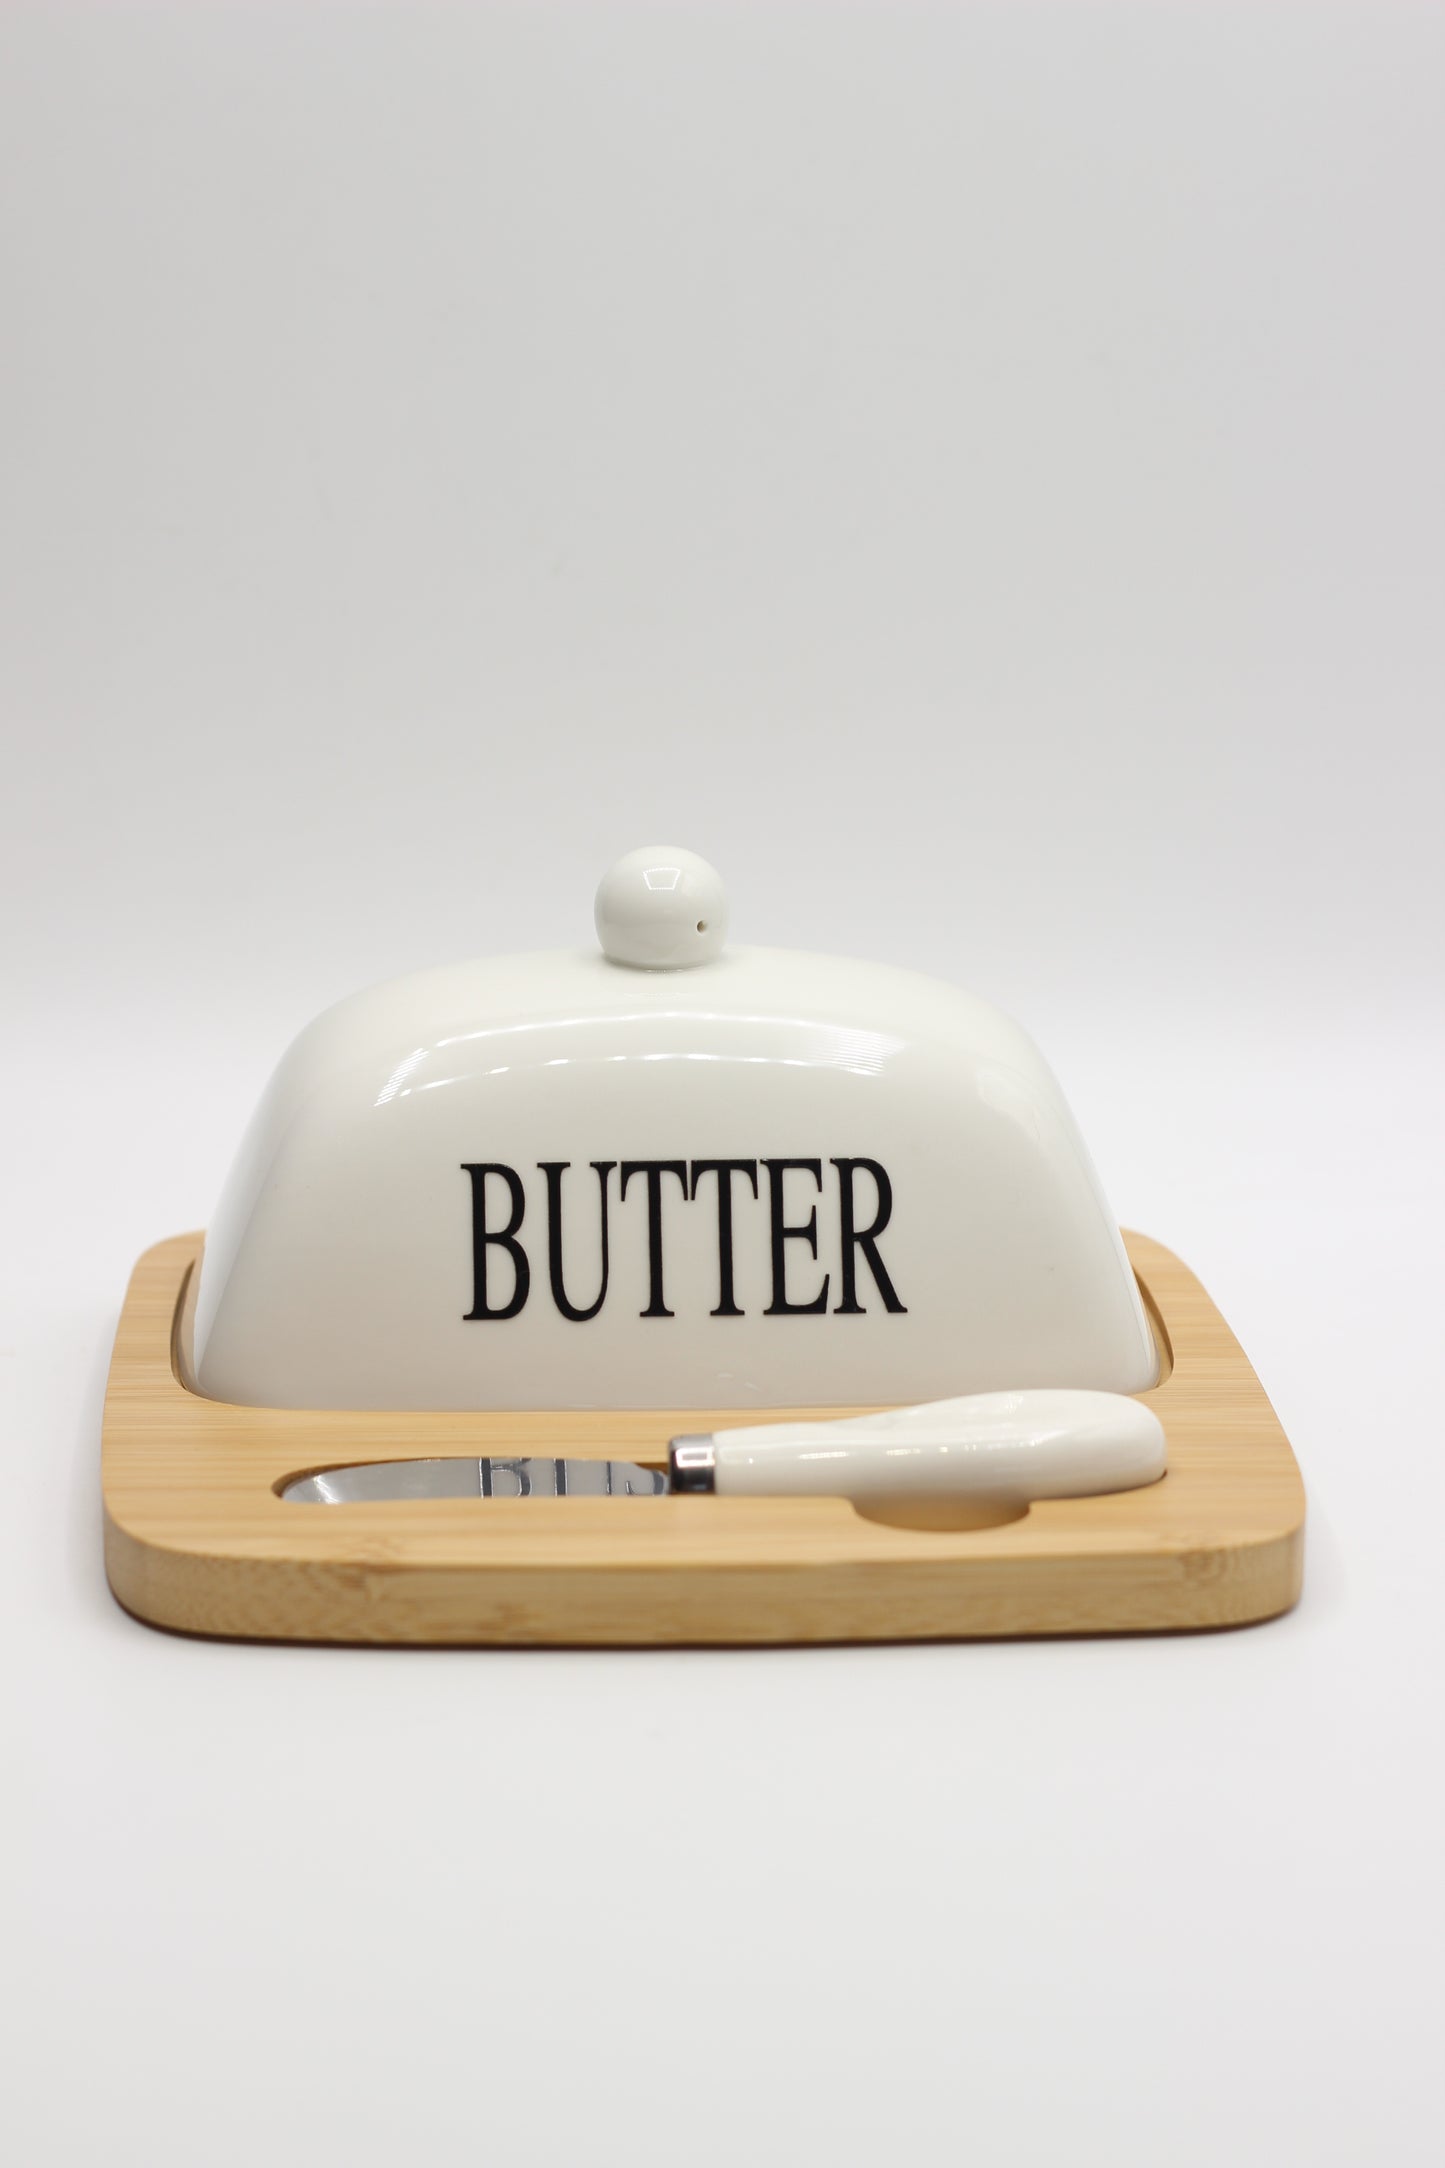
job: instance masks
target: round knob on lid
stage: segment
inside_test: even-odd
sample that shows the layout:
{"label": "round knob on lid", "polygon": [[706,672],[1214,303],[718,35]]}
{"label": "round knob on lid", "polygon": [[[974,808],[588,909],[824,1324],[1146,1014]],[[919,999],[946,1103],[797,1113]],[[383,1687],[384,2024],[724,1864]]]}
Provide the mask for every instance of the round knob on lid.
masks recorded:
{"label": "round knob on lid", "polygon": [[600,882],[595,901],[595,925],[604,954],[615,963],[650,969],[682,969],[712,960],[721,953],[727,932],[727,900],[720,877],[708,863],[690,851],[658,845],[633,851],[618,860]]}

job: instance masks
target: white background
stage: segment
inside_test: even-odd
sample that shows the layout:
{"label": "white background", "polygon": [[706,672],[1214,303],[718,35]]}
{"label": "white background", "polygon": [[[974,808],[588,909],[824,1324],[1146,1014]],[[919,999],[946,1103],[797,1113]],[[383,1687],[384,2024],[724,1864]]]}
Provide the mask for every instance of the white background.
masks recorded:
{"label": "white background", "polygon": [[[19,2163],[574,2162],[1435,2163],[1442,2129],[1441,732],[1445,706],[1445,15],[1439,7],[696,7],[40,9],[0,14],[0,868],[4,981],[3,1504],[6,2153]],[[1121,1218],[1181,1252],[1237,1328],[1296,1445],[1312,1499],[1304,1603],[1274,1626],[1174,1641],[703,1654],[420,1654],[205,1645],[134,1625],[106,1593],[99,1546],[99,1398],[125,1275],[150,1241],[206,1221],[243,1122],[281,1046],[314,1011],[363,981],[467,953],[588,940],[592,884],[625,847],[685,842],[724,870],[738,939],[874,955],[962,980],[1020,1015],[1060,1072]]]}

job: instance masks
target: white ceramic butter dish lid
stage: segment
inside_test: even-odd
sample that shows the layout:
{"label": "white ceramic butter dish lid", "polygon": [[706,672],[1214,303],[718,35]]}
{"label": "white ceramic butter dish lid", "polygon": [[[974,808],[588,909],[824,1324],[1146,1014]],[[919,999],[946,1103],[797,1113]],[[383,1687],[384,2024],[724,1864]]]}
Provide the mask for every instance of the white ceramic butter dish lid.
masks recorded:
{"label": "white ceramic butter dish lid", "polygon": [[1113,1217],[1059,1088],[1027,1034],[988,1003],[910,971],[833,956],[727,945],[728,904],[718,874],[690,852],[664,847],[631,853],[602,880],[595,911],[599,948],[498,957],[419,973],[355,995],[316,1018],[283,1058],[240,1147],[203,1252],[181,1364],[196,1391],[249,1405],[350,1408],[789,1408],[888,1404],[1039,1385],[1139,1392],[1157,1379],[1157,1351]]}

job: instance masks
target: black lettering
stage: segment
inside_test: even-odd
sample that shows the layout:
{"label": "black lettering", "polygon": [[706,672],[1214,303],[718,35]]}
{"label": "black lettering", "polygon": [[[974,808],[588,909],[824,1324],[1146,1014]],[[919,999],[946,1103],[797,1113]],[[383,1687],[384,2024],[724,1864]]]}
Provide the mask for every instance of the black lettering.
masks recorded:
{"label": "black lettering", "polygon": [[[471,1179],[472,1195],[474,1302],[466,1320],[505,1320],[518,1315],[526,1303],[530,1282],[530,1264],[517,1236],[525,1212],[525,1197],[521,1180],[511,1167],[493,1163],[461,1163]],[[487,1299],[488,1250],[493,1246],[507,1249],[514,1268],[514,1285],[510,1299],[503,1307],[489,1307]],[[486,1217],[486,1182],[489,1174],[503,1178],[511,1199],[511,1216],[505,1229],[489,1230]]]}
{"label": "black lettering", "polygon": [[687,1163],[680,1161],[655,1161],[622,1163],[620,1174],[620,1198],[625,1199],[628,1183],[633,1174],[641,1173],[646,1176],[648,1207],[649,1271],[649,1303],[640,1315],[646,1317],[671,1317],[675,1314],[666,1308],[664,1296],[661,1186],[662,1176],[670,1173],[679,1180],[685,1199],[688,1194]]}
{"label": "black lettering", "polygon": [[537,1164],[546,1177],[548,1196],[548,1249],[551,1290],[555,1304],[563,1316],[572,1321],[588,1321],[598,1314],[606,1298],[609,1276],[609,1223],[608,1178],[616,1162],[590,1162],[598,1177],[601,1245],[601,1276],[598,1294],[590,1307],[580,1308],[571,1303],[566,1294],[563,1275],[562,1176],[571,1162],[543,1162]]}
{"label": "black lettering", "polygon": [[[906,1314],[906,1306],[900,1301],[876,1244],[890,1221],[892,1208],[892,1190],[888,1174],[878,1162],[868,1158],[834,1158],[831,1163],[839,1170],[842,1299],[833,1314],[864,1314],[864,1305],[857,1300],[855,1250],[862,1250],[888,1313]],[[860,1167],[873,1177],[878,1196],[874,1219],[867,1229],[857,1229],[853,1184],[855,1173]]]}
{"label": "black lettering", "polygon": [[754,1198],[758,1197],[757,1159],[692,1161],[690,1195],[695,1200],[699,1176],[711,1173],[717,1177],[719,1271],[719,1303],[710,1313],[714,1317],[734,1317],[744,1315],[734,1299],[733,1249],[732,1175],[740,1173],[749,1177]]}
{"label": "black lettering", "polygon": [[825,1274],[819,1295],[810,1302],[789,1302],[786,1293],[786,1241],[791,1240],[806,1241],[815,1260],[818,1254],[816,1205],[806,1223],[787,1225],[784,1220],[784,1177],[787,1170],[797,1169],[811,1173],[820,1192],[822,1187],[821,1162],[816,1159],[765,1159],[762,1163],[768,1170],[770,1194],[773,1298],[764,1315],[820,1314],[826,1311],[830,1275]]}

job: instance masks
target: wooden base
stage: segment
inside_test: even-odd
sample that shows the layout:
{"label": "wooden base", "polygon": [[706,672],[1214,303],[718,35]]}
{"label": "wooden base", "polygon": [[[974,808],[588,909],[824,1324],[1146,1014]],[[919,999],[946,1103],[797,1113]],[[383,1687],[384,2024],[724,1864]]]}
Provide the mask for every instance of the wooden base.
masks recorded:
{"label": "wooden base", "polygon": [[203,1237],[189,1234],[158,1245],[138,1261],[120,1320],[104,1411],[103,1466],[107,1573],[118,1599],[141,1619],[202,1634],[311,1641],[434,1644],[782,1643],[1152,1631],[1247,1624],[1285,1611],[1302,1582],[1304,1490],[1289,1444],[1242,1350],[1196,1280],[1172,1254],[1141,1236],[1124,1237],[1160,1339],[1165,1377],[1147,1398],[1166,1426],[1170,1471],[1160,1484],[1116,1496],[1040,1503],[1010,1519],[959,1530],[863,1516],[845,1501],[712,1498],[409,1501],[328,1507],[282,1503],[278,1490],[297,1473],[349,1462],[470,1453],[553,1454],[662,1461],[671,1435],[824,1410],[466,1413],[353,1413],[244,1408],[200,1398],[181,1384],[174,1361],[175,1329]]}

